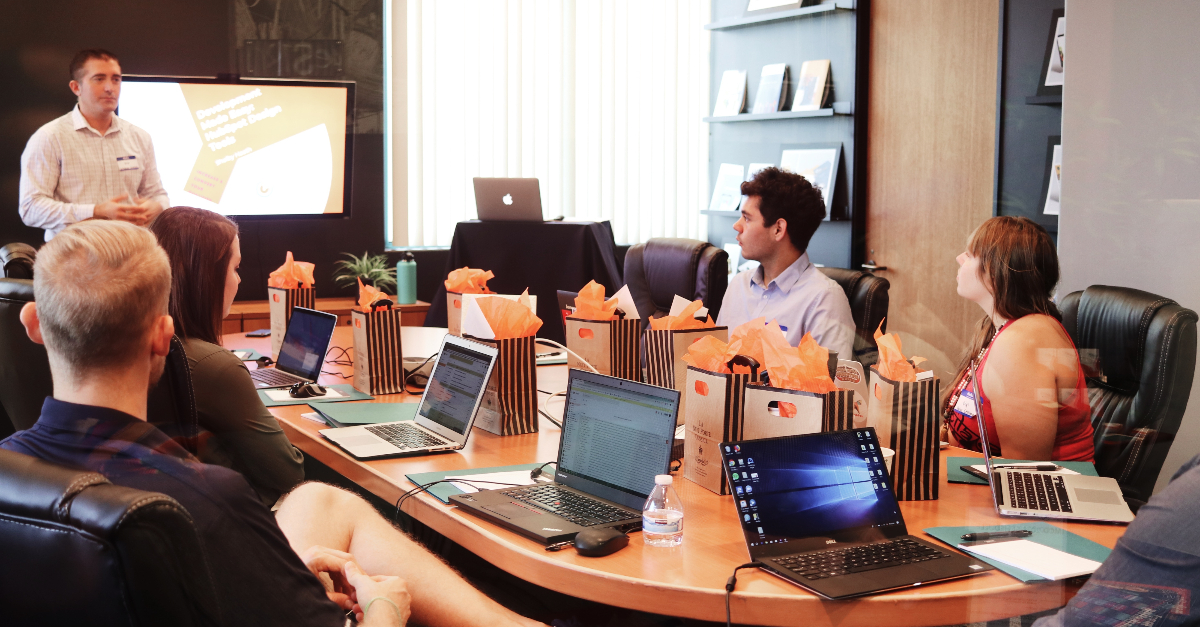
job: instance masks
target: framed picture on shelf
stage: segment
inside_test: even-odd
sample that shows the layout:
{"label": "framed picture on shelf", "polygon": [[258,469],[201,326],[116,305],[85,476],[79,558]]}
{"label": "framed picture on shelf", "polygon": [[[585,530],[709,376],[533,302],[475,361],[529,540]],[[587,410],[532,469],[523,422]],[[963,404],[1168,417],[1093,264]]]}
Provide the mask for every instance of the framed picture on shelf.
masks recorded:
{"label": "framed picture on shelf", "polygon": [[780,168],[803,176],[820,191],[825,202],[826,212],[825,220],[830,220],[833,214],[833,202],[838,170],[841,158],[842,147],[841,143],[816,143],[806,144],[782,145]]}
{"label": "framed picture on shelf", "polygon": [[1061,167],[1062,163],[1061,136],[1056,135],[1048,137],[1046,153],[1045,178],[1042,188],[1045,192],[1042,214],[1058,216],[1060,212],[1061,190]]}
{"label": "framed picture on shelf", "polygon": [[1040,78],[1037,89],[1037,96],[1061,96],[1065,71],[1065,9],[1058,9],[1053,12],[1049,27],[1050,28]]}

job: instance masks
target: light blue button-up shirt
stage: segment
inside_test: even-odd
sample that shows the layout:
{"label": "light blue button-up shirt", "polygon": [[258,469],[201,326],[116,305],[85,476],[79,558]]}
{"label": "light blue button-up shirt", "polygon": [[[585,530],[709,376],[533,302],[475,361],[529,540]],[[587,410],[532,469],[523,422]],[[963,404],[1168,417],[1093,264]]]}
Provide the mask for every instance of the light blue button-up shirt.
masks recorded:
{"label": "light blue button-up shirt", "polygon": [[853,352],[855,328],[848,300],[842,288],[810,262],[808,254],[804,253],[801,257],[767,285],[763,285],[763,271],[762,267],[740,273],[732,278],[724,296],[717,324],[733,328],[762,316],[768,322],[775,319],[784,330],[789,343],[796,347],[805,333],[810,333],[821,346],[838,353],[840,359],[854,359]]}

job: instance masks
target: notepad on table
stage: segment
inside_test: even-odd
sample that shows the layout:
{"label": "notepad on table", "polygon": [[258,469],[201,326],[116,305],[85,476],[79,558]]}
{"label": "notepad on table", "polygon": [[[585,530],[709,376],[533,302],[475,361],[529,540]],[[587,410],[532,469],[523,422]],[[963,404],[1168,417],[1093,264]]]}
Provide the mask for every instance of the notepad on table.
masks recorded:
{"label": "notepad on table", "polygon": [[331,427],[346,427],[402,421],[413,420],[419,403],[351,403],[331,404],[323,403],[309,405],[313,409],[317,411]]}
{"label": "notepad on table", "polygon": [[959,544],[957,548],[979,556],[998,561],[1050,580],[1059,580],[1093,573],[1100,567],[1101,563],[1034,542],[1022,539],[982,544]]}

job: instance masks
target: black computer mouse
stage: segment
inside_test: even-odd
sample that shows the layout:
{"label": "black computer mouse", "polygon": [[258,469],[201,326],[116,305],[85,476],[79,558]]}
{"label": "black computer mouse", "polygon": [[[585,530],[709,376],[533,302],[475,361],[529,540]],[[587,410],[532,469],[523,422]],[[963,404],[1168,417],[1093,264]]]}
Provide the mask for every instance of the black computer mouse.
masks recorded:
{"label": "black computer mouse", "polygon": [[629,536],[615,528],[592,528],[580,532],[575,536],[574,545],[580,555],[592,557],[597,557],[609,555],[627,546],[629,542]]}
{"label": "black computer mouse", "polygon": [[290,396],[294,398],[308,398],[324,396],[327,393],[325,387],[315,383],[295,383],[289,390]]}

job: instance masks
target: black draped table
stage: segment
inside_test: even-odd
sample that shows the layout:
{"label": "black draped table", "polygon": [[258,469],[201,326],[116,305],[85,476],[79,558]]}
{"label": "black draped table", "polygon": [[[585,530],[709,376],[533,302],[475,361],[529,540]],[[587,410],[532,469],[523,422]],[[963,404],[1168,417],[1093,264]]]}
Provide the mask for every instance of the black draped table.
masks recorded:
{"label": "black draped table", "polygon": [[[557,290],[577,291],[593,279],[604,286],[609,297],[623,285],[622,272],[616,261],[614,236],[609,222],[517,222],[472,220],[457,223],[445,274],[457,268],[468,267],[492,271],[496,276],[487,283],[492,291],[504,294],[519,294],[525,289],[537,297],[537,314],[544,322],[537,336],[560,342],[565,342],[565,332],[557,302]],[[447,326],[446,289],[440,284],[426,317],[425,326]]]}

